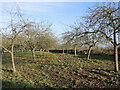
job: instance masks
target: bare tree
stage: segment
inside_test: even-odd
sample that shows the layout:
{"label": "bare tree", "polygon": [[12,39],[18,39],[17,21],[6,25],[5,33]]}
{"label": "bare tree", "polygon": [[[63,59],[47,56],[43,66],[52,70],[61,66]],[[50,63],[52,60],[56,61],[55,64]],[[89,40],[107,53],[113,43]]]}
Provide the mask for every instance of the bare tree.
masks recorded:
{"label": "bare tree", "polygon": [[39,41],[37,45],[38,47],[36,48],[40,49],[43,49],[49,52],[49,49],[51,49],[56,46],[57,39],[56,41],[55,37],[50,30],[49,30],[45,32],[40,34],[39,40],[37,41]]}
{"label": "bare tree", "polygon": [[28,46],[32,52],[32,56],[34,61],[35,59],[35,50],[38,49],[48,49],[49,46],[50,48],[50,44],[53,43],[51,38],[50,37],[50,32],[49,32],[51,25],[49,24],[47,24],[44,22],[37,24],[39,23],[32,22],[30,26],[26,28],[24,33],[25,33],[27,47]]}
{"label": "bare tree", "polygon": [[31,25],[25,29],[25,30],[24,34],[26,38],[25,42],[27,47],[30,47],[28,48],[32,51],[32,55],[34,61],[35,59],[35,51],[37,42],[37,38],[39,35],[39,31],[38,31],[34,28],[36,27],[34,23],[31,23]]}
{"label": "bare tree", "polygon": [[83,46],[88,46],[88,54],[87,52],[88,56],[87,54],[87,59],[90,59],[91,51],[93,47],[94,47],[99,43],[105,42],[104,39],[100,34],[89,33],[87,34],[83,34],[84,36],[82,38],[83,43],[82,41]]}
{"label": "bare tree", "polygon": [[120,43],[118,43],[117,37],[118,37],[117,35],[120,29],[119,30],[120,24],[119,26],[120,16],[118,14],[120,8],[118,7],[116,7],[116,3],[107,3],[106,5],[104,4],[103,6],[101,5],[96,6],[95,8],[91,9],[90,10],[89,16],[86,17],[86,20],[87,26],[89,29],[90,30],[83,33],[97,33],[95,34],[100,33],[104,37],[114,45],[114,53],[115,59],[114,57],[115,67],[115,71],[119,71],[118,60],[118,47],[120,44]]}
{"label": "bare tree", "polygon": [[[4,31],[0,31],[2,32],[2,36],[4,37],[3,41],[6,37],[6,41],[9,41],[9,43],[6,47],[5,43],[3,43],[2,48],[3,48],[11,54],[13,69],[13,71],[16,72],[15,64],[14,57],[14,47],[17,36],[19,35],[28,24],[29,23],[25,23],[25,21],[24,21],[20,12],[21,11],[17,11],[13,13],[11,10],[9,14],[10,14],[10,17],[9,22],[10,22],[7,27],[2,29]],[[8,33],[9,31],[9,34],[6,34],[6,31]]]}
{"label": "bare tree", "polygon": [[81,46],[81,37],[82,37],[84,36],[80,35],[77,34],[82,33],[81,24],[80,22],[79,25],[76,21],[74,25],[71,25],[69,26],[71,30],[67,32],[63,33],[63,40],[64,40],[66,45],[68,45],[69,42],[69,45],[73,45],[74,47],[74,54],[76,57],[77,51],[78,46]]}

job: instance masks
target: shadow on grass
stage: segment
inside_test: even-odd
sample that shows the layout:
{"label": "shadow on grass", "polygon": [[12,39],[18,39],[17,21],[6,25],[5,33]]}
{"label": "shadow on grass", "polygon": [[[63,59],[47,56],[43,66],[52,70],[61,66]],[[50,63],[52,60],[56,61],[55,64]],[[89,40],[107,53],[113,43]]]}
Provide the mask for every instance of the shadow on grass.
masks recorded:
{"label": "shadow on grass", "polygon": [[[114,61],[114,55],[102,54],[91,54],[90,57],[90,59],[94,59],[103,60],[107,60]],[[82,58],[87,58],[87,55],[79,54],[79,56],[77,57]],[[120,59],[120,56],[119,57]]]}
{"label": "shadow on grass", "polygon": [[6,68],[2,68],[3,71],[8,72],[12,72],[14,71]]}
{"label": "shadow on grass", "polygon": [[13,88],[17,89],[22,88],[26,89],[25,88],[27,89],[28,87],[28,90],[31,89],[32,90],[36,89],[41,90],[52,90],[50,89],[55,90],[57,90],[55,88],[47,86],[41,86],[41,85],[36,87],[36,86],[29,84],[27,84],[23,82],[13,82],[6,80],[2,80],[2,89]]}
{"label": "shadow on grass", "polygon": [[28,84],[27,84],[23,82],[16,82],[18,83],[5,80],[2,80],[2,88],[35,88],[35,86]]}
{"label": "shadow on grass", "polygon": [[[92,54],[90,55],[90,59],[98,59],[98,60],[110,60],[110,61],[113,61],[114,60],[114,55],[108,55],[108,54]],[[87,54],[77,54],[77,56],[74,57],[79,57],[79,58],[87,58]],[[61,52],[50,52],[56,54]],[[71,55],[74,55],[74,54],[71,54]],[[67,53],[64,53],[67,54]],[[120,58],[120,56],[119,57]],[[69,54],[70,54],[70,53]]]}

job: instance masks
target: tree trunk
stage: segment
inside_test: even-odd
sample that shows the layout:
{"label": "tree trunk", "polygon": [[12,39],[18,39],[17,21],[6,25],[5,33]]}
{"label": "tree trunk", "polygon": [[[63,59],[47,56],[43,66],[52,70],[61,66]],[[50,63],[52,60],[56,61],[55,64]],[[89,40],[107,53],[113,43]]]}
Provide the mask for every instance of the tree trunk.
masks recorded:
{"label": "tree trunk", "polygon": [[35,59],[35,51],[36,50],[32,49],[32,55],[34,61]]}
{"label": "tree trunk", "polygon": [[11,51],[11,55],[13,68],[13,72],[16,72],[15,64],[14,59],[14,49],[13,51],[14,47],[14,44],[12,44]]}
{"label": "tree trunk", "polygon": [[92,47],[90,45],[88,52],[87,60],[88,59],[89,61],[91,52]]}
{"label": "tree trunk", "polygon": [[76,46],[75,44],[74,53],[76,57]]}
{"label": "tree trunk", "polygon": [[64,53],[64,47],[63,49],[63,55]]}
{"label": "tree trunk", "polygon": [[42,49],[40,49],[40,55],[42,55]]}
{"label": "tree trunk", "polygon": [[45,51],[43,48],[42,53],[43,57],[45,54],[44,50]]}
{"label": "tree trunk", "polygon": [[47,51],[49,52],[49,48]]}
{"label": "tree trunk", "polygon": [[114,60],[115,64],[114,68],[115,66],[115,71],[119,72],[117,71],[119,71],[118,58],[118,46],[114,45]]}
{"label": "tree trunk", "polygon": [[114,61],[115,65],[114,65],[116,73],[118,70],[119,72],[118,59],[118,46],[115,44],[117,44],[116,35],[116,28],[114,31]]}
{"label": "tree trunk", "polygon": [[68,53],[68,47],[67,49],[67,55]]}

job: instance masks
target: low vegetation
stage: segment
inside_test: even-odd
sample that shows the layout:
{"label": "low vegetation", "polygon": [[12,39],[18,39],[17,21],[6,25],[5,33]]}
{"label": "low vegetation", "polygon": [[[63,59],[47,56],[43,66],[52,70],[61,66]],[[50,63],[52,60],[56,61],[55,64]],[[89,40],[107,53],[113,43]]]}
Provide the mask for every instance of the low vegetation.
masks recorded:
{"label": "low vegetation", "polygon": [[15,55],[15,61],[17,72],[12,72],[12,65],[10,57],[10,54],[6,52],[3,55],[3,60],[2,58],[3,64],[2,68],[3,76],[2,74],[3,82],[3,88],[89,88],[120,88],[120,72],[114,72],[114,64],[112,60],[113,56],[111,55],[108,56],[104,55],[91,55],[91,57],[92,59],[87,60],[85,55],[80,55],[74,56],[74,54],[50,53],[52,52],[40,52],[36,51],[36,60],[31,60],[33,59],[31,56],[32,53],[30,52],[16,52]]}
{"label": "low vegetation", "polygon": [[2,26],[0,33],[0,52],[3,56],[2,57],[2,74],[3,88],[120,88],[120,59],[119,61],[120,55],[120,31],[119,27],[120,27],[119,23],[120,19],[119,15],[118,15],[120,8],[115,6],[119,3],[109,2],[111,3],[105,3],[97,4],[92,8],[91,6],[88,10],[88,14],[82,16],[82,18],[80,14],[80,20],[78,20],[71,25],[66,25],[67,27],[65,31],[59,35],[55,35],[53,32],[53,29],[56,33],[58,28],[54,29],[54,24],[50,23],[47,21],[41,21],[41,18],[37,21],[32,19],[33,15],[31,18],[27,18],[27,15],[22,14],[20,8],[16,6],[16,10],[12,9],[4,14],[8,16],[9,13],[9,19],[3,22],[9,22]]}

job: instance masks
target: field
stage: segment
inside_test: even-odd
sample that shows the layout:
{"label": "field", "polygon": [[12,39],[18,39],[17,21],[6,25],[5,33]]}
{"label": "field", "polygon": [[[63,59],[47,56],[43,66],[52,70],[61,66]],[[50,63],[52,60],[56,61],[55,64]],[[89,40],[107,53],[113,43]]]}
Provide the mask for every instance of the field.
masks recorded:
{"label": "field", "polygon": [[5,88],[120,88],[120,72],[114,72],[114,67],[113,58],[115,58],[111,55],[92,55],[90,60],[85,59],[85,55],[78,55],[75,57],[74,55],[70,54],[55,53],[47,52],[36,52],[36,61],[32,60],[31,53],[32,52],[18,52],[16,53],[15,54],[15,62],[17,71],[18,72],[14,73],[10,70],[12,70],[11,58],[9,53],[4,53],[2,57],[2,87]]}

